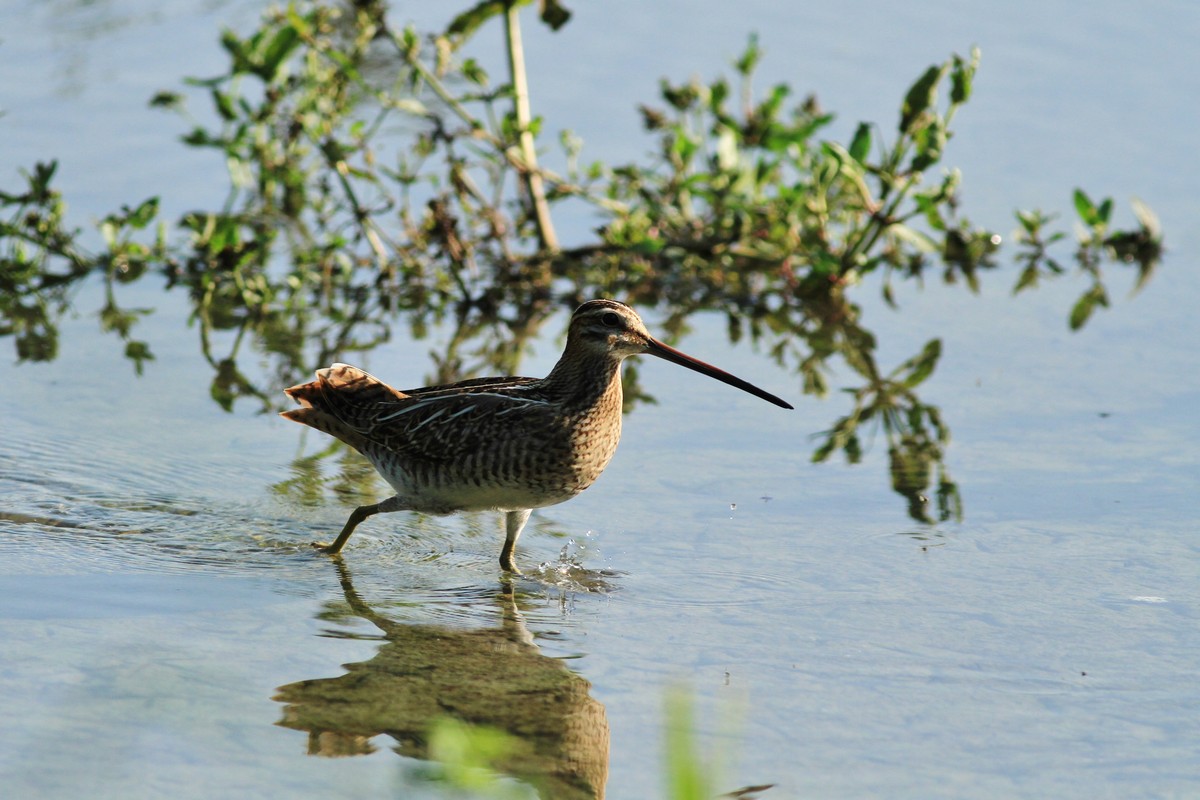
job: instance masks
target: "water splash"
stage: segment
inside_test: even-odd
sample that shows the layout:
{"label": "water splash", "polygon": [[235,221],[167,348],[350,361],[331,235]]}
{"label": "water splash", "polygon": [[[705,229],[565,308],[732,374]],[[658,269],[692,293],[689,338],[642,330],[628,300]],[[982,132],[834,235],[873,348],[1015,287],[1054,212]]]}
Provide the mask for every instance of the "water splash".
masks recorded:
{"label": "water splash", "polygon": [[[584,565],[586,560],[601,558],[599,550],[591,540],[581,542],[571,537],[560,550],[557,559],[543,562],[526,576],[563,592],[608,594],[616,590],[617,586],[612,579],[621,576],[619,572],[609,569],[590,569]],[[594,541],[594,534],[590,530],[584,537]]]}

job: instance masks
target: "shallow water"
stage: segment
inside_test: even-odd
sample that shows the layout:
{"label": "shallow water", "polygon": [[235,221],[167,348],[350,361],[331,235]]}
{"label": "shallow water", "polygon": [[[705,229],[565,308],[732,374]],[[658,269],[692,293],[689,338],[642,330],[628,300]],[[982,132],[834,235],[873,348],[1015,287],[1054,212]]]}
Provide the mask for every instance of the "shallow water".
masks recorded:
{"label": "shallow water", "polygon": [[[292,503],[275,488],[293,474],[293,458],[325,446],[320,436],[245,406],[225,414],[208,396],[209,373],[180,299],[147,284],[129,289],[130,304],[158,308],[142,325],[158,358],[136,379],[115,340],[96,335],[97,287],[80,291],[56,362],[7,366],[0,387],[0,684],[0,772],[7,797],[446,796],[423,778],[422,703],[527,734],[531,754],[508,765],[517,779],[556,780],[553,797],[604,786],[612,799],[660,795],[664,691],[681,681],[695,694],[701,746],[722,756],[721,789],[775,782],[764,797],[1187,797],[1200,793],[1200,638],[1200,422],[1197,201],[1182,175],[1195,172],[1197,75],[1178,66],[1200,26],[1200,12],[1162,5],[1131,21],[1122,6],[1024,14],[1015,8],[959,16],[934,3],[919,21],[879,7],[865,24],[754,9],[732,18],[675,18],[668,3],[661,18],[617,35],[584,8],[571,39],[529,35],[547,47],[575,48],[587,76],[604,49],[620,113],[661,75],[717,68],[711,52],[736,53],[727,30],[759,27],[772,69],[807,74],[845,119],[888,115],[920,67],[976,40],[985,49],[979,96],[965,112],[950,161],[967,165],[968,207],[1000,219],[1010,205],[1068,201],[1072,180],[1117,196],[1137,190],[1162,216],[1170,252],[1162,273],[1135,301],[1120,297],[1077,336],[1064,323],[1077,283],[1010,300],[1001,275],[980,298],[935,287],[903,291],[898,314],[865,299],[887,363],[942,335],[946,353],[926,391],[955,431],[949,462],[967,503],[964,523],[915,527],[887,486],[882,442],[859,467],[809,464],[813,435],[843,412],[837,401],[801,400],[787,413],[662,362],[642,364],[642,381],[659,400],[630,414],[618,456],[596,486],[572,502],[535,513],[517,554],[531,573],[509,590],[494,566],[501,539],[498,515],[386,515],[363,525],[339,563],[311,552],[307,543],[339,529],[353,502]],[[77,95],[55,94],[67,46],[47,19],[3,20],[51,90],[37,105],[17,86],[0,133],[21,132],[0,156],[4,171],[70,151],[81,213],[106,210],[196,162],[164,138],[148,153],[181,155],[146,177],[120,166],[122,120],[100,116],[90,154],[64,121],[125,97],[127,115],[154,89],[214,69],[216,20],[246,7],[177,4],[159,18],[86,34],[96,43],[170,32],[207,47],[193,63],[165,56],[155,76],[127,71],[103,44],[87,46]],[[700,321],[682,347],[796,402],[796,380],[747,347],[730,348],[719,320]],[[400,338],[371,354],[369,368],[401,385],[425,374],[438,335],[416,344]],[[552,321],[522,371],[542,375],[558,355],[563,320]],[[627,132],[597,121],[590,136],[639,153]],[[541,90],[567,109],[583,78],[562,79]],[[584,122],[617,113],[604,100],[578,109]],[[194,178],[198,197],[221,185],[212,175]],[[670,43],[651,33],[688,24]]]}

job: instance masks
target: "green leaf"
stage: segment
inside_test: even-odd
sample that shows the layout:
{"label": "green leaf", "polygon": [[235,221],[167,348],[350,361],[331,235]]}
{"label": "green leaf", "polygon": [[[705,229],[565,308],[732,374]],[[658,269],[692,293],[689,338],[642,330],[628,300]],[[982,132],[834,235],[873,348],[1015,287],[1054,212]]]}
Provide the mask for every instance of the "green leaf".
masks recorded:
{"label": "green leaf", "polygon": [[312,25],[310,16],[300,14],[294,6],[290,4],[286,14],[286,18],[290,26],[296,31],[299,36],[304,37],[312,35]]}
{"label": "green leaf", "polygon": [[871,143],[871,127],[869,123],[863,122],[858,125],[848,150],[849,153],[858,163],[863,164],[870,151]]}
{"label": "green leaf", "polygon": [[761,121],[773,121],[776,117],[785,100],[791,95],[791,88],[786,84],[777,84],[772,89],[768,96],[758,107],[757,116],[761,118]]}
{"label": "green leaf", "polygon": [[908,375],[902,382],[905,387],[911,389],[923,382],[932,374],[941,355],[941,339],[934,339],[927,343],[921,353],[903,364],[898,371],[907,369]]}
{"label": "green leaf", "polygon": [[1031,288],[1036,286],[1038,276],[1038,272],[1036,266],[1030,265],[1023,270],[1016,283],[1013,289],[1014,296],[1027,288]]}
{"label": "green leaf", "polygon": [[834,434],[830,433],[827,437],[825,441],[815,450],[811,457],[811,463],[822,463],[828,460],[836,445]]}
{"label": "green leaf", "polygon": [[1089,291],[1082,295],[1073,307],[1069,317],[1069,325],[1071,330],[1079,330],[1087,322],[1097,305],[1107,307],[1108,303],[1107,295],[1102,284],[1096,284]]}
{"label": "green leaf", "polygon": [[451,787],[468,792],[474,797],[489,796],[495,798],[496,766],[517,751],[516,738],[500,730],[482,725],[475,725],[449,717],[438,717],[431,723],[427,737],[431,757],[438,765],[441,780]]}
{"label": "green leaf", "polygon": [[38,162],[35,166],[33,175],[29,176],[30,192],[35,202],[39,202],[47,197],[49,193],[49,186],[58,166],[57,160],[52,160],[48,162]]}
{"label": "green leaf", "polygon": [[232,69],[233,75],[249,71],[249,61],[246,50],[246,43],[231,29],[224,29],[221,34],[220,40],[222,47],[229,53],[233,62]]}
{"label": "green leaf", "polygon": [[882,296],[886,304],[893,309],[898,309],[898,305],[894,295],[893,287],[890,280],[883,284],[882,291]]}
{"label": "green leaf", "polygon": [[860,440],[856,434],[852,433],[847,436],[842,448],[843,452],[849,464],[860,464],[863,451]]}
{"label": "green leaf", "polygon": [[1088,226],[1096,224],[1097,212],[1095,205],[1082,189],[1076,188],[1074,192],[1074,205],[1079,216]]}
{"label": "green leaf", "polygon": [[174,110],[182,110],[184,103],[184,99],[182,95],[176,92],[166,91],[158,91],[151,99],[148,104],[152,108],[168,108]]}
{"label": "green leaf", "polygon": [[718,79],[711,84],[709,88],[708,107],[716,111],[720,110],[722,105],[729,95],[729,87],[727,82],[722,79]]}
{"label": "green leaf", "polygon": [[938,442],[943,445],[949,444],[950,438],[950,430],[943,420],[940,412],[935,406],[924,406],[925,414],[930,424],[935,431]]}
{"label": "green leaf", "polygon": [[1077,330],[1083,326],[1092,313],[1094,302],[1088,292],[1081,296],[1072,309],[1069,318],[1069,326],[1071,330]]}
{"label": "green leaf", "polygon": [[734,63],[734,67],[742,76],[750,76],[754,71],[764,52],[759,47],[757,34],[751,32],[746,48],[743,53]]}
{"label": "green leaf", "polygon": [[181,137],[181,141],[190,146],[197,147],[212,147],[223,148],[226,144],[225,140],[212,135],[206,130],[200,127],[196,127],[190,132]]}
{"label": "green leaf", "polygon": [[478,28],[493,17],[505,13],[508,4],[502,0],[484,0],[455,17],[451,22],[446,31],[446,35],[461,42],[471,37]]}
{"label": "green leaf", "polygon": [[463,62],[460,68],[464,78],[478,86],[486,86],[488,82],[488,74],[480,64],[473,58],[467,58]]}
{"label": "green leaf", "polygon": [[671,142],[671,149],[673,153],[677,155],[683,165],[689,164],[692,158],[699,149],[699,143],[691,138],[682,128],[678,128]]}
{"label": "green leaf", "polygon": [[949,63],[930,66],[908,91],[902,106],[899,130],[902,134],[911,133],[920,119],[935,103],[937,86],[944,76],[949,68]]}
{"label": "green leaf", "polygon": [[212,88],[220,85],[226,82],[228,76],[219,76],[205,79],[192,77],[185,77],[183,81],[185,85],[201,88]]}
{"label": "green leaf", "polygon": [[684,800],[698,800],[715,796],[711,760],[697,748],[693,711],[691,699],[683,689],[675,688],[667,695],[664,751],[666,760],[667,796]]}
{"label": "green leaf", "polygon": [[290,25],[286,25],[277,31],[261,54],[258,73],[266,82],[274,82],[283,76],[283,68],[287,58],[300,41],[299,35],[296,29]]}
{"label": "green leaf", "polygon": [[934,116],[929,123],[918,128],[913,134],[917,145],[917,152],[912,160],[912,168],[918,172],[926,170],[941,159],[948,139],[948,135],[944,120],[940,117]]}
{"label": "green leaf", "polygon": [[136,371],[138,375],[143,374],[144,366],[144,361],[151,361],[155,358],[149,347],[147,342],[135,340],[131,340],[126,345],[125,352],[125,356],[134,362]]}
{"label": "green leaf", "polygon": [[215,87],[210,90],[213,102],[221,118],[225,121],[233,121],[236,117],[236,109],[229,95]]}
{"label": "green leaf", "polygon": [[963,514],[963,506],[961,496],[957,484],[944,475],[939,479],[936,497],[939,510],[939,517],[942,521],[951,520],[961,521]]}
{"label": "green leaf", "polygon": [[941,232],[945,231],[947,227],[939,205],[934,199],[925,194],[916,194],[913,197],[915,203],[925,216],[927,224],[934,230]]}
{"label": "green leaf", "polygon": [[953,56],[953,64],[951,72],[951,88],[950,99],[953,104],[962,104],[969,100],[973,86],[973,79],[980,60],[981,52],[978,47],[973,47],[970,54],[970,62],[957,55]]}
{"label": "green leaf", "polygon": [[129,213],[127,221],[129,225],[137,229],[143,229],[154,219],[157,214],[159,205],[159,197],[153,197],[144,201],[135,209]]}
{"label": "green leaf", "polygon": [[1030,211],[1016,210],[1015,215],[1019,223],[1026,234],[1033,235],[1039,230],[1046,219],[1039,211]]}
{"label": "green leaf", "polygon": [[699,98],[699,94],[695,85],[681,85],[677,87],[671,85],[665,79],[660,81],[660,93],[664,100],[677,110],[682,112],[690,110],[695,104]]}
{"label": "green leaf", "polygon": [[539,14],[542,21],[553,31],[557,31],[563,27],[569,20],[571,16],[571,12],[560,4],[557,0],[541,0],[541,8]]}

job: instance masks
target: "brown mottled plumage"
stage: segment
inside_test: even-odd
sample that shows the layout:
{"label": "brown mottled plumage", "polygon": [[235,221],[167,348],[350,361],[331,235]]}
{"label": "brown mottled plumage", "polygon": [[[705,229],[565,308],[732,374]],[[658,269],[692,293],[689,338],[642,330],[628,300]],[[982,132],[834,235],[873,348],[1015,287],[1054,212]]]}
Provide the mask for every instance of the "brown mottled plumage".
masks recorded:
{"label": "brown mottled plumage", "polygon": [[499,560],[504,569],[518,573],[512,550],[532,509],[557,504],[577,495],[593,483],[613,456],[621,433],[622,391],[620,369],[623,358],[646,352],[735,386],[786,409],[792,405],[738,378],[688,356],[652,338],[634,309],[612,300],[592,300],[579,307],[573,314],[563,355],[546,378],[497,377],[468,380],[452,384],[398,391],[356,367],[340,363],[316,372],[317,380],[284,390],[302,406],[281,415],[335,436],[366,456],[397,493],[383,502],[356,508],[333,544],[316,544],[328,553],[338,553],[357,525],[375,513],[408,510],[439,514],[461,511],[498,510],[506,512],[507,537]]}

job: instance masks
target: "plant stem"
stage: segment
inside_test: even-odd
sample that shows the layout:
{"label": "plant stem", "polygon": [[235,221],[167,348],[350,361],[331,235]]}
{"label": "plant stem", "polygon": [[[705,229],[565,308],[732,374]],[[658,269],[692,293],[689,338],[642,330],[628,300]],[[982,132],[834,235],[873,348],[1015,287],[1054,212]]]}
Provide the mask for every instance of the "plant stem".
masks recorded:
{"label": "plant stem", "polygon": [[515,2],[509,2],[506,9],[505,20],[506,42],[508,54],[512,89],[514,97],[514,111],[522,158],[527,167],[522,176],[532,205],[533,215],[543,249],[554,252],[559,249],[541,174],[537,169],[537,159],[534,138],[530,127],[531,119],[527,80],[520,29],[518,7]]}
{"label": "plant stem", "polygon": [[[414,55],[399,47],[408,65],[416,72],[427,87],[461,120],[471,128],[473,136],[496,148],[506,161],[524,174],[537,174],[540,183],[550,181],[559,193],[572,195],[610,211],[620,214],[628,213],[630,207],[625,203],[597,195],[586,188],[573,184],[553,171],[538,166],[536,162],[536,151],[533,152],[535,160],[532,164],[527,161],[525,155],[510,148],[498,137],[489,131],[460,101],[456,99],[433,73]],[[384,105],[395,105],[390,98],[369,86],[365,81],[360,80],[360,85],[367,89]],[[393,37],[393,43],[398,44]]]}

